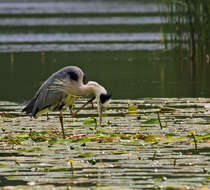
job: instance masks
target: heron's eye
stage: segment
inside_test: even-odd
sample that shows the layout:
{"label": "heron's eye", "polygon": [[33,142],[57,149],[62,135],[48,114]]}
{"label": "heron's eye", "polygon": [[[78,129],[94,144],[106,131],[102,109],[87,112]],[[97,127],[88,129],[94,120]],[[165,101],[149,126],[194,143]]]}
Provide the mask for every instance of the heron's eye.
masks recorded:
{"label": "heron's eye", "polygon": [[71,80],[77,81],[79,77],[78,77],[77,73],[76,73],[72,71],[71,71],[67,73],[69,76]]}
{"label": "heron's eye", "polygon": [[112,95],[110,94],[101,94],[100,97],[100,102],[103,104],[110,99]]}

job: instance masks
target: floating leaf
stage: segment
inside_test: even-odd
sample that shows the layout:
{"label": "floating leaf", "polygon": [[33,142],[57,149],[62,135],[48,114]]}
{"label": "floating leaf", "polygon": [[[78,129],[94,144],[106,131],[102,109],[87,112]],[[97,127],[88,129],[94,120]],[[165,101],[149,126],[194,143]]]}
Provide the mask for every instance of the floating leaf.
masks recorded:
{"label": "floating leaf", "polygon": [[196,139],[199,140],[210,140],[210,133],[208,133],[203,135],[197,136],[196,135]]}
{"label": "floating leaf", "polygon": [[51,138],[48,140],[49,145],[52,145],[56,143],[58,139],[55,137]]}
{"label": "floating leaf", "polygon": [[88,125],[94,125],[92,124],[96,125],[96,119],[94,118],[90,118],[92,119],[85,120],[83,123],[83,124]]}
{"label": "floating leaf", "polygon": [[72,136],[70,140],[71,142],[76,143],[81,143],[90,142],[91,141],[89,137],[86,135],[79,135],[75,136]]}
{"label": "floating leaf", "polygon": [[48,140],[48,136],[46,131],[41,131],[39,132],[30,132],[29,135],[31,139],[35,142],[44,142]]}
{"label": "floating leaf", "polygon": [[26,148],[21,148],[17,149],[17,151],[30,152],[38,152],[43,150],[39,147],[32,147],[34,148],[30,148],[24,149]]}
{"label": "floating leaf", "polygon": [[136,111],[137,110],[137,106],[133,105],[129,105],[128,107],[128,111]]}
{"label": "floating leaf", "polygon": [[132,138],[132,136],[123,134],[118,135],[120,136],[120,139],[127,140],[133,139]]}
{"label": "floating leaf", "polygon": [[164,112],[165,111],[176,111],[176,109],[174,108],[163,106],[158,106],[158,108],[161,109],[159,110]]}
{"label": "floating leaf", "polygon": [[26,115],[23,115],[15,113],[8,113],[2,112],[4,113],[0,113],[0,116],[7,118],[13,118],[22,117]]}
{"label": "floating leaf", "polygon": [[81,154],[77,157],[82,158],[91,157],[92,155],[92,153],[88,152],[86,153]]}
{"label": "floating leaf", "polygon": [[152,141],[156,141],[155,137],[152,135],[145,135],[141,133],[139,133],[136,135],[136,139],[139,139],[150,142]]}
{"label": "floating leaf", "polygon": [[29,138],[29,135],[27,134],[21,134],[17,133],[17,134],[5,136],[2,138],[2,141],[7,142],[9,144],[14,144],[18,145],[21,144],[21,143]]}
{"label": "floating leaf", "polygon": [[153,118],[149,119],[145,121],[141,122],[144,124],[159,124],[159,122],[158,118]]}
{"label": "floating leaf", "polygon": [[167,137],[178,136],[180,135],[173,133],[167,133],[165,136]]}
{"label": "floating leaf", "polygon": [[130,104],[129,103],[128,110],[128,114],[138,114],[138,110],[137,112],[138,109],[136,105]]}

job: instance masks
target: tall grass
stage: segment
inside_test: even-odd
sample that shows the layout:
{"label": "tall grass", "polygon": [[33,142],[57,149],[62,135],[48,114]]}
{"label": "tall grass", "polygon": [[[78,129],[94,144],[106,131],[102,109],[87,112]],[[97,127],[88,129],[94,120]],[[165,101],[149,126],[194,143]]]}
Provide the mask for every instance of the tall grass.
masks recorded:
{"label": "tall grass", "polygon": [[176,54],[180,61],[189,60],[187,61],[191,64],[193,79],[196,75],[196,64],[202,64],[204,65],[210,62],[209,58],[210,54],[210,0],[162,0],[167,6],[167,10],[165,15],[167,22],[165,30],[172,29],[170,34],[167,39],[166,43],[170,43],[176,50]]}

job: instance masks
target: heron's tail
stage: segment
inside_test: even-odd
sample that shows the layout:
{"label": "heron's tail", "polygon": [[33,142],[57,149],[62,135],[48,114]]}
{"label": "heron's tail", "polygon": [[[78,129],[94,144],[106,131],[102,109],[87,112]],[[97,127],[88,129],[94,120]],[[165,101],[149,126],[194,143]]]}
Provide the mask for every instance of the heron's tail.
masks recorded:
{"label": "heron's tail", "polygon": [[23,108],[22,112],[26,112],[26,114],[33,116],[32,113],[34,107],[35,101],[36,103],[36,98],[32,98],[34,99],[31,99],[24,109]]}

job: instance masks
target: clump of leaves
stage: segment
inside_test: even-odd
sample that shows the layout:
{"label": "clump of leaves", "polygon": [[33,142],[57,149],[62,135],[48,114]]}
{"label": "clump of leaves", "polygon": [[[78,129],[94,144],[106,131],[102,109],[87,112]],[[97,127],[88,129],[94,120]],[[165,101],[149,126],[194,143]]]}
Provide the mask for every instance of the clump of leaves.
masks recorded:
{"label": "clump of leaves", "polygon": [[0,140],[6,142],[9,144],[13,144],[20,145],[23,141],[28,140],[29,136],[29,135],[24,133],[22,134],[16,133],[18,134],[12,134],[14,135],[8,134],[10,135],[5,136]]}
{"label": "clump of leaves", "polygon": [[7,140],[8,144],[13,144],[20,145],[21,143],[20,139],[11,137],[10,135],[8,138],[8,142]]}
{"label": "clump of leaves", "polygon": [[47,141],[49,136],[48,135],[46,131],[42,131],[38,132],[31,132],[29,133],[29,137],[35,142],[43,142]]}

